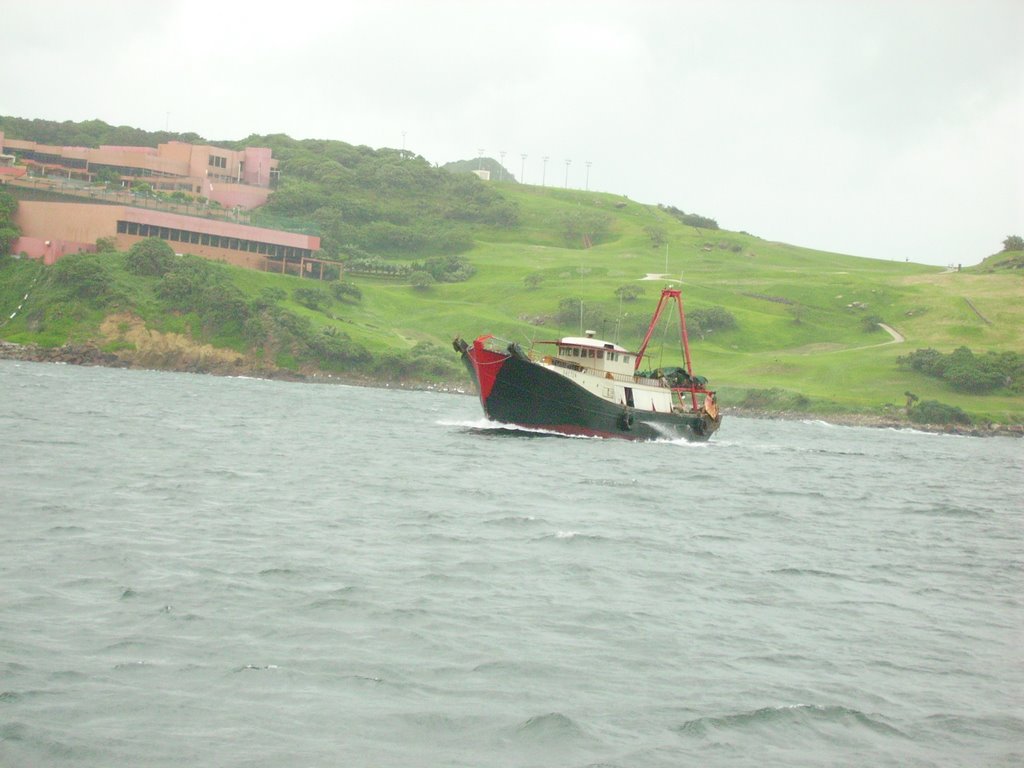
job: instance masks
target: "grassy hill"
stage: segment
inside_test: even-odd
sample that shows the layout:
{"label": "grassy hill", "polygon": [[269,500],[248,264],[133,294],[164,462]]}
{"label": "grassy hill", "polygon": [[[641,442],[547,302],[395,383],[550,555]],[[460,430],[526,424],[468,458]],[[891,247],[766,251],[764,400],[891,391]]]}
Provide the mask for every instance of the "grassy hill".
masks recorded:
{"label": "grassy hill", "polygon": [[[961,408],[977,422],[1024,423],[1024,400],[1017,382],[974,395],[897,362],[917,349],[933,348],[945,354],[965,345],[975,353],[1024,351],[1024,286],[1019,254],[1000,254],[964,272],[822,252],[763,240],[753,235],[686,225],[673,209],[641,204],[616,195],[498,182],[485,183],[468,174],[452,185],[432,177],[447,172],[418,165],[398,196],[381,187],[377,198],[352,178],[367,178],[374,151],[347,152],[325,149],[323,157],[358,157],[362,167],[334,172],[323,162],[311,162],[317,147],[281,139],[283,178],[295,177],[297,186],[283,191],[280,212],[317,220],[342,262],[369,255],[420,272],[426,258],[443,254],[445,237],[459,245],[450,249],[475,271],[467,280],[415,286],[408,272],[394,279],[348,271],[345,281],[356,290],[336,295],[328,283],[212,265],[200,282],[219,285],[218,294],[195,290],[189,299],[170,300],[165,277],[137,275],[126,269],[126,254],[94,255],[111,289],[102,295],[84,295],[59,268],[73,256],[48,269],[24,260],[3,259],[0,270],[0,338],[23,344],[57,345],[90,341],[139,364],[212,370],[323,372],[376,381],[467,384],[449,344],[453,337],[490,333],[523,343],[581,332],[580,303],[585,327],[629,347],[638,345],[662,286],[681,279],[688,317],[725,313],[734,324],[697,323],[691,334],[695,372],[708,377],[724,405],[833,415],[842,413],[899,414],[908,393]],[[391,248],[368,252],[370,220],[358,231],[340,225],[340,208],[352,207],[357,193],[363,214],[403,221],[401,199],[409,203],[404,227],[435,217],[450,229],[407,253]],[[478,215],[453,220],[445,215],[445,199],[476,201]],[[326,204],[318,195],[313,178],[335,178],[337,191]],[[377,160],[391,168],[409,158],[387,151]],[[417,183],[430,184],[429,200],[415,201]],[[164,357],[146,349],[147,339],[163,343]],[[31,297],[15,318],[7,318],[27,292]],[[348,235],[364,237],[359,248],[346,245]],[[662,361],[660,347],[652,345],[653,363]],[[312,203],[303,209],[300,184]],[[287,147],[298,164],[289,172]],[[663,363],[676,362],[670,344]],[[212,312],[204,303],[235,309]]]}

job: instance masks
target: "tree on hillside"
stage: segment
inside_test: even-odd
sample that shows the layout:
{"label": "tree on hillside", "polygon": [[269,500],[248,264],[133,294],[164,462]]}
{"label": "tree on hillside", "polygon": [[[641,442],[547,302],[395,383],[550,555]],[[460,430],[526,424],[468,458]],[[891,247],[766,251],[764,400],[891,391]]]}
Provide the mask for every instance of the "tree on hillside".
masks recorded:
{"label": "tree on hillside", "polygon": [[433,276],[428,272],[420,270],[412,273],[410,277],[410,282],[413,288],[418,291],[425,291],[431,288],[434,284],[436,282]]}
{"label": "tree on hillside", "polygon": [[529,290],[534,290],[538,288],[543,281],[543,275],[535,272],[536,273],[531,273],[524,276],[523,281],[524,286]]}
{"label": "tree on hillside", "polygon": [[130,248],[126,257],[125,266],[128,271],[134,274],[144,276],[162,276],[173,268],[175,255],[173,250],[169,244],[159,238],[151,237],[135,243]]}
{"label": "tree on hillside", "polygon": [[18,206],[18,201],[14,196],[6,192],[0,192],[0,225],[9,224],[13,218]]}
{"label": "tree on hillside", "polygon": [[19,231],[12,221],[18,205],[17,199],[7,192],[0,192],[0,256],[9,254],[14,242],[19,236]]}
{"label": "tree on hillside", "polygon": [[652,247],[659,247],[663,245],[667,242],[667,235],[666,231],[663,227],[655,225],[648,225],[644,227],[645,233],[650,237]]}
{"label": "tree on hillside", "polygon": [[11,250],[15,241],[19,236],[18,230],[12,226],[6,226],[0,225],[0,256],[8,254]]}
{"label": "tree on hillside", "polygon": [[627,284],[615,289],[615,295],[623,301],[628,302],[634,301],[645,293],[642,286],[631,284]]}
{"label": "tree on hillside", "polygon": [[1009,235],[1003,242],[1003,252],[1014,251],[1024,251],[1024,238],[1018,235]]}

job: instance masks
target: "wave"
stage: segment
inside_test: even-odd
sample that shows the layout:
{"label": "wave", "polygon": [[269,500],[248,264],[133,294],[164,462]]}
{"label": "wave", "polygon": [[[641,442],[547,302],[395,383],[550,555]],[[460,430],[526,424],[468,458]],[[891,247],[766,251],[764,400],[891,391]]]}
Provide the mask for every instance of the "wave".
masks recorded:
{"label": "wave", "polygon": [[76,525],[56,525],[49,529],[49,533],[68,534],[73,534],[86,533],[88,532],[86,528]]}
{"label": "wave", "polygon": [[329,591],[326,595],[316,598],[307,604],[307,608],[314,610],[322,609],[341,608],[347,608],[353,606],[358,602],[358,598],[354,595],[356,588],[350,585]]}
{"label": "wave", "polygon": [[536,541],[553,540],[598,542],[607,541],[606,537],[600,535],[583,533],[575,530],[560,530],[552,534],[551,533],[540,536],[534,539]]}
{"label": "wave", "polygon": [[302,576],[299,572],[293,569],[273,567],[261,570],[257,573],[261,577],[287,577]]}
{"label": "wave", "polygon": [[575,739],[585,735],[584,730],[573,720],[560,712],[553,712],[545,714],[534,716],[516,726],[517,735],[533,740],[550,741],[554,740]]}
{"label": "wave", "polygon": [[785,567],[783,568],[769,570],[768,573],[782,575],[812,576],[835,579],[844,579],[848,577],[831,571],[806,568],[801,568]]}
{"label": "wave", "polygon": [[531,515],[508,515],[498,518],[481,521],[486,525],[529,524],[538,522],[538,517]]}
{"label": "wave", "polygon": [[946,503],[939,503],[930,505],[913,507],[907,510],[910,514],[915,514],[925,516],[981,519],[989,516],[982,512],[968,508]]}
{"label": "wave", "polygon": [[[702,717],[687,721],[672,729],[681,735],[696,737],[712,737],[724,732],[745,732],[770,730],[778,733],[782,739],[792,738],[792,729],[818,731],[838,725],[846,729],[864,729],[873,733],[903,738],[908,738],[903,732],[883,721],[880,716],[866,714],[858,710],[842,706],[791,705],[778,707],[767,707],[737,714],[713,717]],[[782,734],[779,730],[783,728],[788,730]]]}

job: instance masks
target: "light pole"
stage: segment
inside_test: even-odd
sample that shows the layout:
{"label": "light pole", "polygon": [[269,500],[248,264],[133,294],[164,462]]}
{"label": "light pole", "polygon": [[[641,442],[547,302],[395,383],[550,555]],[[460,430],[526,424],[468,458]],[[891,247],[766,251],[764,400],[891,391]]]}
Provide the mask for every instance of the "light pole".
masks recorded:
{"label": "light pole", "polygon": [[506,153],[504,150],[500,150],[499,155],[501,163],[501,167],[499,173],[499,180],[504,181],[504,174],[505,170],[504,165],[504,160]]}
{"label": "light pole", "polygon": [[589,192],[589,176],[590,168],[593,162],[589,161],[585,161],[586,169],[586,181],[585,190]]}
{"label": "light pole", "polygon": [[545,182],[546,178],[546,164],[549,159],[549,156],[542,156],[543,163],[542,170],[542,187],[546,186]]}
{"label": "light pole", "polygon": [[484,148],[479,148],[478,151],[478,170],[482,170],[482,156],[484,152]]}
{"label": "light pole", "polygon": [[571,159],[566,159],[565,162],[566,167],[565,180],[565,189],[568,185],[568,179],[569,167],[572,161]]}
{"label": "light pole", "polygon": [[521,166],[520,183],[525,183],[524,171],[525,165],[525,160],[527,159],[527,155],[528,154],[524,153],[520,155],[522,160]]}

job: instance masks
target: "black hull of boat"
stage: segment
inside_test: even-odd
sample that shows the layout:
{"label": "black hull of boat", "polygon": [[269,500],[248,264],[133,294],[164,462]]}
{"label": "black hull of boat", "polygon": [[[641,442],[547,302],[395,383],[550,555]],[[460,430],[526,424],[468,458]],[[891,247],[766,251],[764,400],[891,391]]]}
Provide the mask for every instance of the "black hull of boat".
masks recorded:
{"label": "black hull of boat", "polygon": [[[685,439],[695,441],[706,441],[718,428],[721,418],[713,419],[706,413],[689,414],[646,412],[611,403],[589,392],[565,377],[522,356],[487,353],[490,360],[473,360],[474,348],[467,346],[461,350],[464,362],[476,384],[485,413],[489,419],[503,423],[564,434],[620,438],[634,440],[664,440]],[[482,376],[477,365],[487,366]]]}

